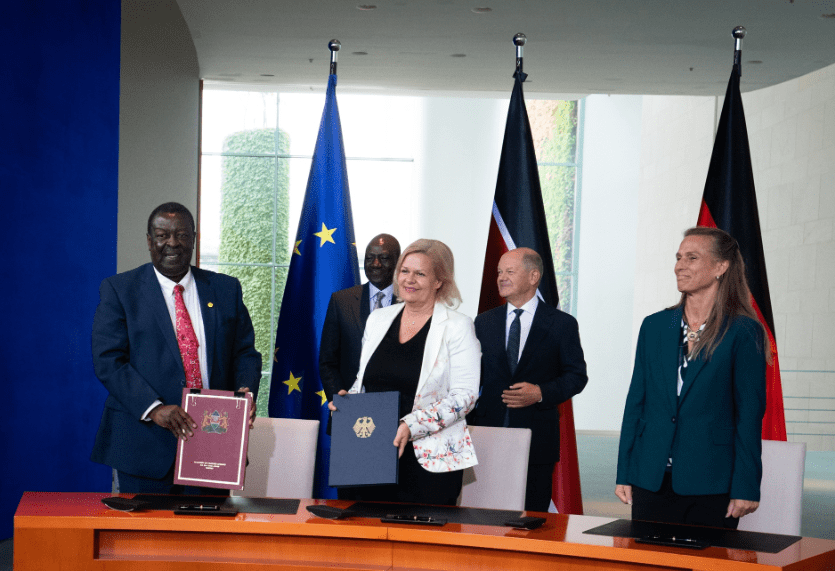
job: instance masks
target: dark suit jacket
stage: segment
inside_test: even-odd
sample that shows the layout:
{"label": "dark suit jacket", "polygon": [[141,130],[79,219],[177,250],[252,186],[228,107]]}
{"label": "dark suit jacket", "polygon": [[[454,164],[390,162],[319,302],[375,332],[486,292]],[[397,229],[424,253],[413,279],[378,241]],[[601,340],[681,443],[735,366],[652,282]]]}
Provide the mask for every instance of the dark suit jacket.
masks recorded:
{"label": "dark suit jacket", "polygon": [[328,400],[333,400],[333,395],[342,390],[349,390],[356,380],[358,371],[362,344],[362,338],[366,322],[370,313],[369,284],[365,283],[335,292],[331,296],[326,315],[321,338],[319,358],[319,372]]}
{"label": "dark suit jacket", "polygon": [[547,305],[540,300],[515,373],[511,376],[506,353],[506,322],[507,306],[503,305],[477,316],[475,322],[476,334],[482,347],[481,394],[475,410],[467,419],[472,425],[503,426],[506,408],[501,399],[501,392],[516,382],[527,382],[539,385],[543,396],[543,402],[519,409],[510,409],[509,426],[516,428],[529,428],[533,431],[529,459],[530,463],[545,463],[559,461],[559,422],[558,405],[579,393],[586,385],[588,378],[576,320],[572,316]]}
{"label": "dark suit jacket", "polygon": [[[133,475],[158,479],[164,477],[174,463],[177,440],[170,432],[149,421],[139,420],[147,408],[157,399],[166,404],[180,404],[186,379],[174,329],[153,266],[149,263],[139,268],[104,279],[100,288],[101,299],[94,318],[92,336],[93,363],[96,375],[109,391],[91,459]],[[254,347],[254,331],[248,312],[243,303],[240,282],[232,277],[191,267],[199,297],[206,339],[209,389],[233,390],[246,385],[256,394],[261,374],[261,357]]]}
{"label": "dark suit jacket", "polygon": [[747,317],[737,317],[730,324],[727,332],[709,361],[699,358],[689,364],[680,396],[676,396],[679,342],[681,335],[682,309],[657,312],[645,319],[640,330],[632,379],[627,397],[620,441],[616,484],[635,485],[654,492],[660,489],[668,459],[673,458],[672,487],[680,495],[730,494],[731,499],[758,501],[761,475],[761,432],[766,398],[763,332],[759,324]]}

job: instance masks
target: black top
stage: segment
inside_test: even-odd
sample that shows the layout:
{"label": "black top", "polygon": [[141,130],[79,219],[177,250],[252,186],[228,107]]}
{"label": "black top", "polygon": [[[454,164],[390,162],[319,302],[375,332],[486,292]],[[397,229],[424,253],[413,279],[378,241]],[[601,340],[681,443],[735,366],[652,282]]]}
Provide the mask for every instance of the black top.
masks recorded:
{"label": "black top", "polygon": [[417,386],[419,381],[425,344],[431,322],[431,317],[416,335],[401,345],[399,339],[402,310],[395,319],[384,337],[366,365],[363,384],[367,392],[400,391],[400,418],[412,412]]}

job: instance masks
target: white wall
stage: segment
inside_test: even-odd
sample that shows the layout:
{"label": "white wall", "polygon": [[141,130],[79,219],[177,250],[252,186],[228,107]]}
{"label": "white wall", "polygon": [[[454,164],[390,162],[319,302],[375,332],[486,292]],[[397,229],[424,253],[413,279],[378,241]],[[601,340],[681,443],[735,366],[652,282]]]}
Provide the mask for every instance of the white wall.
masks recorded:
{"label": "white wall", "polygon": [[629,341],[632,322],[633,280],[635,265],[637,202],[639,179],[640,135],[642,98],[638,96],[621,96],[593,95],[585,99],[581,192],[579,207],[579,263],[577,313],[582,343],[588,368],[589,383],[582,393],[574,398],[575,427],[579,430],[620,430],[624,402],[618,395],[625,393],[632,367],[633,353]]}
{"label": "white wall", "polygon": [[[439,239],[450,247],[455,257],[457,282],[464,301],[459,310],[473,318],[477,313],[485,249],[509,99],[459,99],[430,97],[423,100],[423,146],[419,149],[415,159],[415,172],[414,207],[410,214],[419,233],[413,239],[421,237]],[[404,247],[412,240],[406,240],[401,242]]]}
{"label": "white wall", "polygon": [[[805,441],[811,450],[835,450],[835,292],[835,65],[780,85],[743,94],[748,129],[781,369],[788,432],[790,441]],[[712,147],[713,127],[722,102],[721,98],[697,97],[645,97],[643,119],[633,333],[633,345],[642,316],[674,303],[678,297],[673,278],[673,256],[684,229],[695,224]]]}
{"label": "white wall", "polygon": [[645,316],[676,303],[679,298],[673,273],[674,257],[684,230],[696,224],[714,137],[716,97],[684,97],[644,96],[641,135],[640,184],[638,208],[635,290],[632,331],[632,342],[634,347],[641,322]]}
{"label": "white wall", "polygon": [[117,244],[117,272],[131,269],[150,260],[145,239],[148,215],[158,205],[167,201],[181,202],[197,215],[197,174],[199,103],[199,70],[196,51],[186,24],[174,0],[146,0],[139,2],[122,0],[122,15],[119,156],[119,190]]}
{"label": "white wall", "polygon": [[786,411],[787,430],[801,434],[788,439],[807,442],[809,449],[835,450],[835,235],[832,230],[835,223],[835,65],[789,82],[743,95],[752,149],[752,156],[780,360],[786,409],[807,409]]}

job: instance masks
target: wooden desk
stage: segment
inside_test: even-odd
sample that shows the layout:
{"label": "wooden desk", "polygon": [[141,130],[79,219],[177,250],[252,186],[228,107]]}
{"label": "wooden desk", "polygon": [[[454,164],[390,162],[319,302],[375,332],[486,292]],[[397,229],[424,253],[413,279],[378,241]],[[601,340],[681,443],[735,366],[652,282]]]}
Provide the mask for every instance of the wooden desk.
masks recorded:
{"label": "wooden desk", "polygon": [[[635,570],[648,569],[720,571],[774,569],[797,570],[835,569],[835,541],[805,538],[776,555],[711,547],[701,551],[647,546],[625,539],[582,534],[586,530],[608,522],[611,518],[547,514],[547,523],[538,530],[520,531],[502,527],[450,524],[438,528],[384,523],[371,519],[325,520],[313,517],[304,508],[316,500],[302,500],[298,513],[292,515],[240,514],[233,518],[202,516],[175,516],[172,512],[154,511],[123,513],[107,509],[99,500],[108,494],[25,492],[14,519],[14,571],[78,570],[217,571],[222,569],[297,570],[341,569],[346,570],[500,570],[537,571],[557,565],[564,570],[597,569]],[[345,508],[350,502],[333,500],[325,503]]]}

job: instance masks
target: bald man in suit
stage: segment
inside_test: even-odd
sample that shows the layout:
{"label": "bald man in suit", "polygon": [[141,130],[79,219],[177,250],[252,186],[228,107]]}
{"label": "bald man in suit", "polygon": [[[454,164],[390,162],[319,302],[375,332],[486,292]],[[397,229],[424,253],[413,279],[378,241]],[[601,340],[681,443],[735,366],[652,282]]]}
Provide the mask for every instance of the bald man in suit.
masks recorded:
{"label": "bald man in suit", "polygon": [[498,427],[529,428],[532,432],[527,481],[525,510],[547,511],[552,497],[552,476],[555,464],[559,459],[559,420],[558,405],[579,393],[587,383],[586,367],[580,342],[577,321],[571,316],[544,303],[536,294],[543,270],[541,258],[535,251],[527,248],[518,248],[503,255],[499,262],[497,282],[500,294],[508,303],[481,314],[475,319],[476,334],[482,346],[481,395],[474,411],[468,418],[469,424]]}
{"label": "bald man in suit", "polygon": [[[146,239],[152,263],[105,279],[100,286],[101,300],[95,314],[92,332],[93,363],[96,374],[109,393],[91,456],[91,460],[114,467],[121,492],[178,494],[186,491],[183,486],[173,484],[173,471],[178,438],[187,439],[199,425],[180,405],[184,386],[195,386],[226,391],[257,389],[261,373],[261,355],[255,350],[253,325],[243,301],[241,285],[236,278],[190,266],[190,262],[196,238],[194,219],[186,207],[177,203],[166,203],[156,208],[149,216]],[[194,337],[196,354],[191,354],[179,341],[187,342],[187,328]],[[178,292],[183,307],[177,309]]]}

